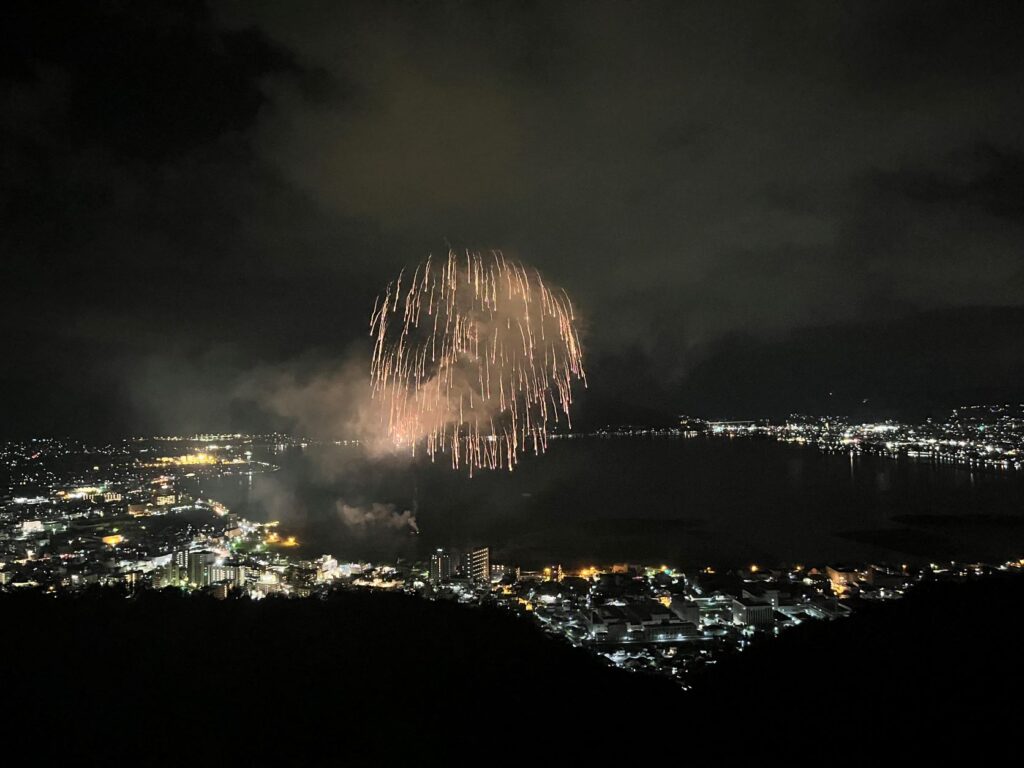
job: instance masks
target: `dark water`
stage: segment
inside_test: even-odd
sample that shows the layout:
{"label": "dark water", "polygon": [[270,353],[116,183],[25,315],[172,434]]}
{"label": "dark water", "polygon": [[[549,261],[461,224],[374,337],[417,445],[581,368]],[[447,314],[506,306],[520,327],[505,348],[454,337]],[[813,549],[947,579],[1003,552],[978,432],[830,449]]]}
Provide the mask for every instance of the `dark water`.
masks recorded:
{"label": "dark water", "polygon": [[[202,491],[254,520],[280,519],[283,528],[299,537],[308,555],[330,552],[342,558],[383,560],[423,556],[435,547],[479,543],[491,545],[493,560],[531,567],[550,562],[573,564],[621,562],[669,563],[681,567],[759,563],[883,560],[898,563],[945,559],[992,560],[1024,556],[1024,477],[1021,473],[982,471],[917,461],[821,454],[815,449],[756,439],[587,438],[553,441],[546,456],[526,459],[514,473],[483,473],[473,477],[424,460],[369,461],[355,448],[329,446],[294,449],[272,456],[284,468],[271,474],[204,482]],[[397,514],[415,508],[420,535],[413,535]],[[339,499],[351,507],[348,523],[338,509]]]}

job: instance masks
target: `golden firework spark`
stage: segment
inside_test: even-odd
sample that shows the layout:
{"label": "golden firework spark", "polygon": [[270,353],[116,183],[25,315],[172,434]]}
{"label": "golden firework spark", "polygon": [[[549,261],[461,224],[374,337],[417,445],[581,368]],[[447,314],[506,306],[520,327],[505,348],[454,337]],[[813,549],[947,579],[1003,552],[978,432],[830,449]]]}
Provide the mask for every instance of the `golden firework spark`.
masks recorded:
{"label": "golden firework spark", "polygon": [[414,453],[423,439],[429,456],[449,452],[453,468],[514,468],[519,453],[530,448],[537,454],[546,451],[549,421],[564,418],[569,426],[573,381],[587,385],[573,307],[565,291],[546,284],[539,272],[494,250],[486,255],[468,251],[461,255],[449,250],[446,259],[429,259],[417,266],[410,280],[403,273],[378,297],[369,323],[374,345],[371,367],[371,391],[380,404],[389,439]]}

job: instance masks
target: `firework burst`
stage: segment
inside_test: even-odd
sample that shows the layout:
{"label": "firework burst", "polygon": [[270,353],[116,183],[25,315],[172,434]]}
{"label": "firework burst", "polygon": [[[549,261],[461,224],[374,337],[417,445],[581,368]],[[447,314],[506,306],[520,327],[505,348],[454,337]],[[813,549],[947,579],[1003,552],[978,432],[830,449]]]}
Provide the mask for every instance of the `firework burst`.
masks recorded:
{"label": "firework burst", "polygon": [[546,284],[539,272],[494,251],[487,254],[449,251],[445,259],[429,259],[417,266],[410,279],[404,272],[378,297],[369,323],[374,345],[371,367],[371,392],[380,407],[390,441],[415,453],[422,440],[432,460],[439,453],[449,453],[453,467],[514,469],[519,454],[527,449],[539,454],[546,450],[549,424],[565,419],[569,427],[573,382],[586,383],[581,347],[572,305],[565,291]]}

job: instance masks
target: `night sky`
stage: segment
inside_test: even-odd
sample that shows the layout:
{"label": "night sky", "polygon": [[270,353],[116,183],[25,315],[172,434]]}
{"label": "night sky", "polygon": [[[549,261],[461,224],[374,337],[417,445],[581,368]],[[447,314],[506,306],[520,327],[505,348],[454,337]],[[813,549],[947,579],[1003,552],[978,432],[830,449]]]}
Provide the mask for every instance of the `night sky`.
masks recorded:
{"label": "night sky", "polygon": [[1020,57],[1020,3],[866,2],[744,3],[380,2],[6,2],[0,10],[5,45],[0,48],[0,237],[3,436],[284,428],[336,431],[347,423],[331,414],[358,399],[373,298],[401,268],[448,248],[501,249],[537,267],[572,294],[582,311],[590,388],[574,413],[580,424],[672,420],[676,414],[747,417],[802,411],[921,416],[967,401],[1024,400],[1024,57]]}

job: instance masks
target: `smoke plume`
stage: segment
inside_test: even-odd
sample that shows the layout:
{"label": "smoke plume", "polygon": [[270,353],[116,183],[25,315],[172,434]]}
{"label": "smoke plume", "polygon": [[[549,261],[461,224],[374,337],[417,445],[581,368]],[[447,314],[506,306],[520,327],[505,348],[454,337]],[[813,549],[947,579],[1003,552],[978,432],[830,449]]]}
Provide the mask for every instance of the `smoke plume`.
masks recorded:
{"label": "smoke plume", "polygon": [[413,533],[419,533],[416,517],[411,510],[399,511],[394,504],[373,503],[367,506],[353,506],[340,499],[336,504],[337,512],[340,520],[349,528],[359,532],[369,532],[373,529],[387,528],[398,530],[408,529]]}

